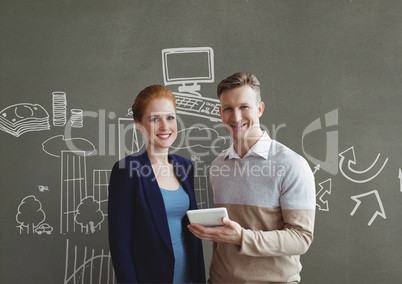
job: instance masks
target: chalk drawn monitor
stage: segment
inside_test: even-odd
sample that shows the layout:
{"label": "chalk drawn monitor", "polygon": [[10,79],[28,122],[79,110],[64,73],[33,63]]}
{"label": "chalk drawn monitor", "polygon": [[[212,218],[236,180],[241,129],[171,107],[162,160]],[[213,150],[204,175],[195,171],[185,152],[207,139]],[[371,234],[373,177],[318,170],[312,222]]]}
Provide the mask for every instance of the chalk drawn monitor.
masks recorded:
{"label": "chalk drawn monitor", "polygon": [[200,83],[210,83],[214,82],[214,56],[213,49],[209,47],[189,47],[185,48],[170,48],[162,50],[162,64],[164,85],[179,85],[178,92],[174,92],[176,98],[177,112],[194,116],[206,118],[212,121],[220,121],[219,110],[219,100],[210,98],[203,97],[199,92],[201,89]]}

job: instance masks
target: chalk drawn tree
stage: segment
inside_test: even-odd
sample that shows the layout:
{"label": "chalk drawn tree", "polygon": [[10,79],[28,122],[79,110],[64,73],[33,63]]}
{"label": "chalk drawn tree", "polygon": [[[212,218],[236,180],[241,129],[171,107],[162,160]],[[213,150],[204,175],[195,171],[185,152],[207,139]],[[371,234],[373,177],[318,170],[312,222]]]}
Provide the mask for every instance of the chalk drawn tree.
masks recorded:
{"label": "chalk drawn tree", "polygon": [[80,224],[84,230],[84,227],[86,230],[86,234],[94,232],[96,227],[104,221],[104,215],[100,207],[100,203],[94,199],[95,198],[91,196],[87,196],[89,197],[84,198],[78,206],[76,212],[75,219],[76,223]]}
{"label": "chalk drawn tree", "polygon": [[35,196],[31,195],[23,199],[18,207],[18,212],[16,216],[16,221],[21,225],[17,226],[20,228],[20,235],[25,227],[28,235],[31,231],[31,233],[35,233],[35,228],[39,225],[46,219],[46,215],[42,209],[42,204]]}

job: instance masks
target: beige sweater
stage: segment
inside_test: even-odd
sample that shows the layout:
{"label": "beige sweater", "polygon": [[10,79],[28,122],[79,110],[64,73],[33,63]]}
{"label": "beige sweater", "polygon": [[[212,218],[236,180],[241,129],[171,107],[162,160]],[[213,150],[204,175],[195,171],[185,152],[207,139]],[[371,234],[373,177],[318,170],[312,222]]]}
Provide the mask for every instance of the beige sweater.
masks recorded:
{"label": "beige sweater", "polygon": [[315,186],[314,177],[308,164],[303,158],[277,141],[257,141],[256,150],[266,147],[269,151],[266,158],[260,155],[248,155],[242,159],[230,159],[231,155],[227,152],[221,154],[212,164],[210,174],[215,203],[216,207],[227,207],[230,219],[236,221],[243,227],[241,246],[221,243],[215,244],[210,269],[210,279],[212,283],[298,283],[300,279],[301,263],[299,257],[307,251],[313,239],[313,233],[315,213]]}

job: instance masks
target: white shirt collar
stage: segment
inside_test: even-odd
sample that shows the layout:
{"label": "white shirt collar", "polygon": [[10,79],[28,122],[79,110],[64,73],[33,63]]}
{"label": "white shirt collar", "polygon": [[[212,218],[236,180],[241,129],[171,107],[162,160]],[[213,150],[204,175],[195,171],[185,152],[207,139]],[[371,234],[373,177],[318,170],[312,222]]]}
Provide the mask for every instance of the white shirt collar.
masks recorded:
{"label": "white shirt collar", "polygon": [[[251,156],[259,156],[265,159],[268,159],[268,155],[272,140],[266,132],[264,130],[263,134],[255,144],[251,147],[243,158]],[[233,143],[232,143],[229,148],[226,152],[223,157],[223,159],[241,159],[241,158],[235,150],[234,147]]]}

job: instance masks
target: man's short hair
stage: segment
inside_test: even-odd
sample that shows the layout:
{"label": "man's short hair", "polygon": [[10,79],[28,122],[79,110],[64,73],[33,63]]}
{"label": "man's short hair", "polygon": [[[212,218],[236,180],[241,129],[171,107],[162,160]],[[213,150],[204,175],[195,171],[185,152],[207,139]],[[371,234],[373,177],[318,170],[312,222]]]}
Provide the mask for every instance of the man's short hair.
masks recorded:
{"label": "man's short hair", "polygon": [[217,94],[219,99],[221,95],[224,91],[248,85],[256,92],[257,98],[257,103],[261,102],[260,87],[260,83],[254,74],[253,74],[249,72],[237,72],[223,80],[218,84],[217,89]]}

